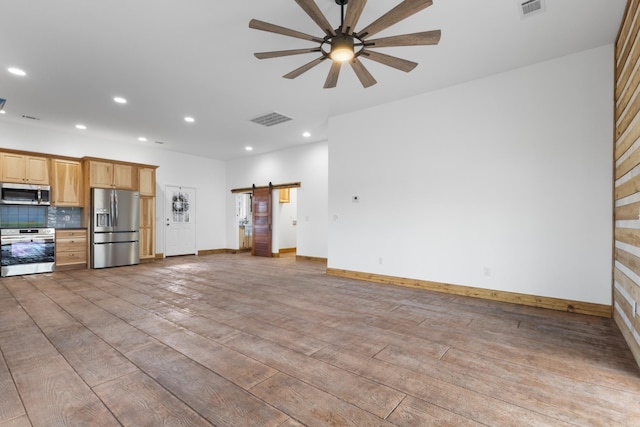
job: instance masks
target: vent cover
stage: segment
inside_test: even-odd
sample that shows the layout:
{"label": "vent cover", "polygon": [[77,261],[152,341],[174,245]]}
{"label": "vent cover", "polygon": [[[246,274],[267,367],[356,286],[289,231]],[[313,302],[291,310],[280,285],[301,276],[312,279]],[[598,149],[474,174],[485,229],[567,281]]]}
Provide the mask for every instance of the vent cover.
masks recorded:
{"label": "vent cover", "polygon": [[250,120],[253,122],[267,127],[282,123],[288,121],[292,120],[291,118],[276,112],[272,112],[255,118]]}
{"label": "vent cover", "polygon": [[543,0],[527,0],[529,1],[520,2],[520,11],[521,17],[528,17],[540,13],[544,11],[544,5]]}

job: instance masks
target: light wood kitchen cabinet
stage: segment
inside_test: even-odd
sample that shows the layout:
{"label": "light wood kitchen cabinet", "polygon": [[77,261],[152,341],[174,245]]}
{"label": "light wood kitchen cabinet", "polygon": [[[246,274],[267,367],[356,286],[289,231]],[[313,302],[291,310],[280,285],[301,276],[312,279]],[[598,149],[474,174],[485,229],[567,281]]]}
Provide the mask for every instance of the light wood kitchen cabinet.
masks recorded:
{"label": "light wood kitchen cabinet", "polygon": [[114,162],[109,162],[94,160],[88,160],[89,185],[90,187],[134,190],[138,190],[137,172],[138,168],[133,165]]}
{"label": "light wood kitchen cabinet", "polygon": [[140,260],[146,260],[155,259],[155,210],[156,206],[155,187],[156,184],[155,179],[156,166],[140,166],[138,169],[138,185],[140,196]]}
{"label": "light wood kitchen cabinet", "polygon": [[139,240],[140,260],[155,259],[155,197],[141,196],[140,199],[140,213],[139,236]]}
{"label": "light wood kitchen cabinet", "polygon": [[80,161],[53,158],[52,161],[52,205],[57,206],[83,206],[82,182],[82,165]]}
{"label": "light wood kitchen cabinet", "polygon": [[48,162],[47,157],[43,157],[12,153],[0,153],[0,174],[2,182],[21,183],[40,185],[49,185]]}
{"label": "light wood kitchen cabinet", "polygon": [[148,196],[155,197],[155,168],[149,167],[140,167],[138,172],[139,178],[139,191],[141,196]]}
{"label": "light wood kitchen cabinet", "polygon": [[86,268],[87,264],[87,230],[83,229],[57,229],[55,243],[55,259],[56,269],[64,270],[76,268]]}

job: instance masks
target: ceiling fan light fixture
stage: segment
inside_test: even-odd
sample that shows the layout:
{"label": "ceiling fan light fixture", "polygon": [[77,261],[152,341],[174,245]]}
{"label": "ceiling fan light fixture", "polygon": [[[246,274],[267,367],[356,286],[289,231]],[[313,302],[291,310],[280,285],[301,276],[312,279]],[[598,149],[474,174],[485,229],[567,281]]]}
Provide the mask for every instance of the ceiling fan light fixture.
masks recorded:
{"label": "ceiling fan light fixture", "polygon": [[345,62],[349,61],[353,59],[355,55],[354,48],[354,41],[353,37],[343,34],[339,34],[332,39],[331,46],[330,54],[329,55],[332,60],[338,62]]}

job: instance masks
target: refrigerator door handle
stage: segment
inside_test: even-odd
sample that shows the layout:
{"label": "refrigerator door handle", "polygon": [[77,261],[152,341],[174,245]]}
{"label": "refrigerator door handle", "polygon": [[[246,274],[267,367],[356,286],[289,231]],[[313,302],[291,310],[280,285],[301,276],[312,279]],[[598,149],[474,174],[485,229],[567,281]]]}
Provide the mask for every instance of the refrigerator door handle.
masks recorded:
{"label": "refrigerator door handle", "polygon": [[115,214],[115,205],[114,192],[110,190],[109,197],[109,211],[111,220],[110,222],[110,226],[114,228],[117,224],[117,220]]}
{"label": "refrigerator door handle", "polygon": [[114,190],[113,195],[114,193],[114,200],[115,210],[114,208],[115,214],[114,218],[115,220],[115,225],[117,228],[118,224],[118,199],[117,194]]}

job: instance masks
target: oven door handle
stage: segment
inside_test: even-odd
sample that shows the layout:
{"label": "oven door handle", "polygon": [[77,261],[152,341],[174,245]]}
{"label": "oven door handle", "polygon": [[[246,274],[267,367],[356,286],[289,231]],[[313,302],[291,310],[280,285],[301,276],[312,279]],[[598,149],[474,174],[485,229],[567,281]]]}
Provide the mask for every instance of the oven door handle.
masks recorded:
{"label": "oven door handle", "polygon": [[28,237],[16,236],[17,237],[11,236],[3,236],[0,240],[0,244],[17,243],[29,243],[33,242],[40,243],[54,243],[55,239],[50,236],[32,236]]}

